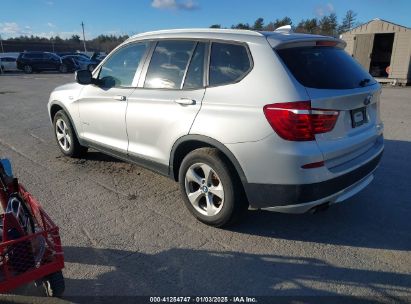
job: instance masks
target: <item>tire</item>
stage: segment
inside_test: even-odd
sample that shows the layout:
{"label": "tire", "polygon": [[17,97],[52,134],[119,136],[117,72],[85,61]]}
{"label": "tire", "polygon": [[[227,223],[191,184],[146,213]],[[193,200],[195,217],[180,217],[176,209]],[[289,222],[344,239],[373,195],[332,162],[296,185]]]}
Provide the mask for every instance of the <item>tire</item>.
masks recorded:
{"label": "tire", "polygon": [[60,297],[63,295],[65,288],[65,283],[63,275],[61,271],[60,271],[53,273],[44,278],[42,283],[45,294],[49,297]]}
{"label": "tire", "polygon": [[87,147],[81,146],[79,142],[73,127],[70,120],[67,115],[63,110],[59,110],[55,115],[53,119],[54,133],[58,146],[63,154],[70,157],[77,158],[83,156],[87,151]]}
{"label": "tire", "polygon": [[33,68],[29,65],[25,65],[23,68],[24,72],[27,74],[31,74],[33,72]]}
{"label": "tire", "polygon": [[65,64],[61,64],[63,65],[60,65],[59,69],[60,73],[67,73],[68,71],[68,69],[66,65]]}
{"label": "tire", "polygon": [[229,162],[221,152],[213,148],[200,148],[189,153],[182,161],[179,171],[179,178],[180,188],[187,208],[197,219],[206,224],[211,226],[218,227],[228,226],[238,221],[248,208],[248,203],[246,199],[242,185],[237,175],[231,167]]}

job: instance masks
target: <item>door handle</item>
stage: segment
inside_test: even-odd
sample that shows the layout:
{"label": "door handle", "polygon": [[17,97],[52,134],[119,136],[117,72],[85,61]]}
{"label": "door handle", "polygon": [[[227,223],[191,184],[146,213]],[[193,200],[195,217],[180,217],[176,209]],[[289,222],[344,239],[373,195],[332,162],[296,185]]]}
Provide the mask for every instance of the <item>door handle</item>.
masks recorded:
{"label": "door handle", "polygon": [[113,97],[115,98],[113,99],[120,101],[126,101],[127,100],[126,96],[118,95]]}
{"label": "door handle", "polygon": [[191,99],[185,98],[180,98],[182,99],[178,99],[174,100],[174,102],[182,105],[193,105],[197,102],[196,101]]}

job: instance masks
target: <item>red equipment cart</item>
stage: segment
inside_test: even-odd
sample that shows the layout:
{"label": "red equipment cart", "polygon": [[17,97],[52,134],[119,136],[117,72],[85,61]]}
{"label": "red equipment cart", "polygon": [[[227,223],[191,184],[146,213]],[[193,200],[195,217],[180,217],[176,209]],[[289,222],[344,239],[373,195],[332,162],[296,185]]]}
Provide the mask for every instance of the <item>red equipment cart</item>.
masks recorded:
{"label": "red equipment cart", "polygon": [[[30,215],[30,232],[25,231],[22,227],[20,218],[14,212],[6,212],[0,215],[1,226],[0,257],[0,293],[5,293],[34,280],[37,286],[43,286],[46,296],[62,296],[65,287],[63,275],[61,270],[64,268],[64,258],[59,233],[59,228],[53,222],[41,206],[25,188],[14,179],[14,187],[11,182],[6,184],[7,186],[0,190],[0,199],[4,212],[10,204],[11,196],[8,197],[12,191],[20,201],[24,201],[25,212]],[[4,175],[0,173],[0,178],[3,177],[2,181],[4,187]]]}

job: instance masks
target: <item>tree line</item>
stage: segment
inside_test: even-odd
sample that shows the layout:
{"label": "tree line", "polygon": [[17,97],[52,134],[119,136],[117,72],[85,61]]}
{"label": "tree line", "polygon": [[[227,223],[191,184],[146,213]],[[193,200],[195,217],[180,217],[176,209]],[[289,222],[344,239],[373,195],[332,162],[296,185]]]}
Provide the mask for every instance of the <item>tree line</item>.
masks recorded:
{"label": "tree line", "polygon": [[[8,45],[12,46],[14,42],[32,44],[36,44],[38,45],[43,44],[49,46],[58,46],[60,50],[65,48],[70,49],[84,50],[83,41],[79,35],[73,35],[70,37],[64,39],[58,36],[48,37],[50,38],[35,36],[33,35],[27,36],[28,35],[11,38],[5,40],[8,44]],[[129,37],[128,35],[100,35],[95,38],[86,41],[86,46],[88,50],[97,50],[102,51],[109,52]]]}
{"label": "tree line", "polygon": [[[357,14],[352,10],[348,10],[340,24],[335,13],[330,13],[329,15],[325,15],[320,18],[310,18],[301,20],[298,24],[294,24],[291,18],[287,16],[280,19],[276,19],[266,24],[263,18],[259,18],[255,20],[254,24],[244,23],[239,23],[231,26],[232,29],[244,29],[260,31],[273,31],[277,28],[286,25],[291,25],[294,32],[324,35],[337,37],[338,35],[347,31],[358,25],[357,20]],[[212,28],[222,28],[221,24],[214,24],[209,27]]]}

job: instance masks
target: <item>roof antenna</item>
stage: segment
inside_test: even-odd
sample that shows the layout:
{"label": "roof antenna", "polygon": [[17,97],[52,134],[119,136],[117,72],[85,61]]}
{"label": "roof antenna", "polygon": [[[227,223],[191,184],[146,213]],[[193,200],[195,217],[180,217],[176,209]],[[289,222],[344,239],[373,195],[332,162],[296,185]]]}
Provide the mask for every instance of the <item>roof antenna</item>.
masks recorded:
{"label": "roof antenna", "polygon": [[292,32],[292,28],[291,25],[283,25],[285,26],[278,27],[278,28],[273,31],[276,32],[281,33],[285,33],[287,34]]}

